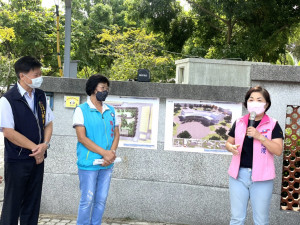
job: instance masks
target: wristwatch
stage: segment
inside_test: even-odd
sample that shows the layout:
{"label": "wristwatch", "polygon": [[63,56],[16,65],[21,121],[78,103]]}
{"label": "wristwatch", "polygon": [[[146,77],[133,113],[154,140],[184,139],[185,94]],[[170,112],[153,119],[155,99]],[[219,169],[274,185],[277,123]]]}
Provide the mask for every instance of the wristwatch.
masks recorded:
{"label": "wristwatch", "polygon": [[50,142],[43,142],[47,145],[47,149],[51,148],[50,147]]}

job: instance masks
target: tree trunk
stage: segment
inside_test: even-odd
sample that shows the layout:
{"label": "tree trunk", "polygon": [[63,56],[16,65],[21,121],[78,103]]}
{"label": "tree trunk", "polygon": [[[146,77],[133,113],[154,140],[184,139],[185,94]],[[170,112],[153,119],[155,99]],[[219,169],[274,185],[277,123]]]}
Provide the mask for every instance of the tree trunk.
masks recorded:
{"label": "tree trunk", "polygon": [[227,24],[228,29],[227,34],[227,44],[230,45],[231,43],[232,36],[233,26],[232,21],[230,18]]}

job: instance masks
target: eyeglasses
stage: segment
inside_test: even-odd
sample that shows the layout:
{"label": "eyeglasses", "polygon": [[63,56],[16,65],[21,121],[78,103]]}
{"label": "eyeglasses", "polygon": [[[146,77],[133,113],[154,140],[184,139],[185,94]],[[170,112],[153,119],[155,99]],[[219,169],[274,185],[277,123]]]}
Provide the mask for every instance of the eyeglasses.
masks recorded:
{"label": "eyeglasses", "polygon": [[98,86],[98,88],[102,91],[109,91],[109,87],[103,86]]}

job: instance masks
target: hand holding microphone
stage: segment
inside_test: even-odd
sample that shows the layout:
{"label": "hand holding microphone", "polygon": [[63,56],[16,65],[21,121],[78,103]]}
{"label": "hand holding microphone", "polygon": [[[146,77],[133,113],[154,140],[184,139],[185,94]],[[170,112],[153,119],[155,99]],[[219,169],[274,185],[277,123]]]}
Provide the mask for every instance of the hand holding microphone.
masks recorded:
{"label": "hand holding microphone", "polygon": [[253,134],[251,134],[257,130],[254,128],[256,113],[257,112],[253,111],[250,114],[249,119],[247,131],[248,138],[253,138]]}

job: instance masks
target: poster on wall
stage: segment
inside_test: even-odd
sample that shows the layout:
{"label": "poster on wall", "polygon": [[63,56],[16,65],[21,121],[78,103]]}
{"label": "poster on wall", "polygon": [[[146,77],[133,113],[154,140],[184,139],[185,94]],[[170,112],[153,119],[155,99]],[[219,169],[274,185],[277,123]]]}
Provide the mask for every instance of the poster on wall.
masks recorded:
{"label": "poster on wall", "polygon": [[54,110],[53,105],[54,105],[54,101],[53,92],[46,92],[46,99],[47,103],[50,107],[52,111]]}
{"label": "poster on wall", "polygon": [[67,108],[76,108],[80,103],[80,96],[64,96],[64,106]]}
{"label": "poster on wall", "polygon": [[159,98],[144,98],[132,97],[112,96],[108,96],[105,103],[112,105],[115,109],[116,113],[116,117],[118,121],[120,130],[120,138],[119,147],[140,148],[157,149],[158,118],[159,106]]}
{"label": "poster on wall", "polygon": [[220,102],[215,102],[196,100],[186,100],[166,99],[165,142],[165,150],[196,152],[210,153],[225,154],[229,154],[225,148],[225,144],[228,137],[227,134],[234,121],[242,115],[242,103]]}

